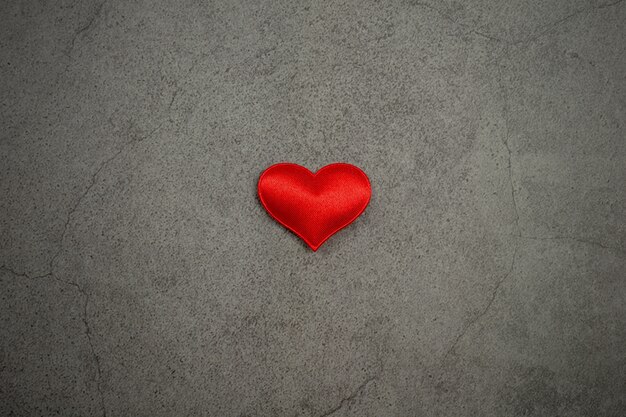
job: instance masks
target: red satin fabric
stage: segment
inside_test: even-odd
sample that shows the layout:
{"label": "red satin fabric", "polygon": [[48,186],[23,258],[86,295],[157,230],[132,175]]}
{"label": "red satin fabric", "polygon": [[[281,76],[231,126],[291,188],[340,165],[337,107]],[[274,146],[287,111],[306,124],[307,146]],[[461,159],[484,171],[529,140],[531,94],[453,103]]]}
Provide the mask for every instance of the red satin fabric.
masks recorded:
{"label": "red satin fabric", "polygon": [[325,166],[314,174],[300,165],[289,163],[279,163],[269,167],[261,174],[258,184],[258,194],[261,202],[269,214],[276,220],[301,238],[315,251],[331,236],[352,222],[364,211],[370,200],[371,188],[369,180],[365,173],[356,166],[344,163],[336,163]]}

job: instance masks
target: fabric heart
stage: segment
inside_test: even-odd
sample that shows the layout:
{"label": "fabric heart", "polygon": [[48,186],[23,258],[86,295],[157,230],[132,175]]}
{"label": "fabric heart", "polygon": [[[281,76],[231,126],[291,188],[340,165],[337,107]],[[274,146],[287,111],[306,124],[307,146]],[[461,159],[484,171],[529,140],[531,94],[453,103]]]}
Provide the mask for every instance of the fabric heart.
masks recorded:
{"label": "fabric heart", "polygon": [[263,206],[274,219],[300,237],[315,251],[331,236],[354,221],[364,210],[370,201],[371,189],[369,180],[365,173],[356,166],[344,163],[336,163],[325,166],[314,174],[300,165],[289,163],[279,163],[269,167],[261,174],[258,184],[258,195]]}

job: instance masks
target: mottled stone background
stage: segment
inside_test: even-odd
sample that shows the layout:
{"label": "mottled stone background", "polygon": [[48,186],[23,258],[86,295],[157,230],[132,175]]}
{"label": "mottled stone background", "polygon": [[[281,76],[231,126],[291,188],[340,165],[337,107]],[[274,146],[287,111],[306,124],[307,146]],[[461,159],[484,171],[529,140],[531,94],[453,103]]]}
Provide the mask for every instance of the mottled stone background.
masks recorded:
{"label": "mottled stone background", "polygon": [[[0,1],[0,416],[378,416],[626,416],[626,2],[606,0],[336,1]],[[295,162],[314,169],[342,160],[363,167],[373,183],[373,199],[365,214],[314,253],[268,217],[257,200],[255,186],[260,171],[279,161]]]}

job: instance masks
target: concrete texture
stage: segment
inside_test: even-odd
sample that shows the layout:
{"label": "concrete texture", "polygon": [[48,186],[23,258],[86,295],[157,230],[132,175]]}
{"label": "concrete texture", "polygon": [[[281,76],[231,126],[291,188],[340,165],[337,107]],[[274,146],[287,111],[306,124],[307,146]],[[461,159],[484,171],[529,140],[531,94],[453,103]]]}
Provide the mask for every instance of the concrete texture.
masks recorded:
{"label": "concrete texture", "polygon": [[[323,2],[71,1],[7,1],[0,2],[0,350],[0,416],[358,416],[624,416],[626,406],[626,1],[596,0]],[[255,196],[256,179],[264,167],[286,160],[315,169],[337,160],[356,164],[369,173],[374,196],[364,215],[314,252],[268,217]]]}

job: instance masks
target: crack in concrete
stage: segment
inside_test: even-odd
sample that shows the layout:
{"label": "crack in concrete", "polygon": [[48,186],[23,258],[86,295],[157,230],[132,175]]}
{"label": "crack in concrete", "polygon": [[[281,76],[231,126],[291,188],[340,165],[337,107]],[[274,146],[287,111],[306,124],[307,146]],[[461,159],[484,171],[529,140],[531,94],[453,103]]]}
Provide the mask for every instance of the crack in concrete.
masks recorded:
{"label": "crack in concrete", "polygon": [[60,279],[51,272],[42,276],[32,277],[25,273],[18,273],[5,265],[1,265],[0,268],[1,269],[14,275],[14,276],[27,278],[33,280],[39,280],[40,278],[49,277],[64,285],[68,285],[76,289],[84,298],[83,310],[81,319],[84,325],[86,338],[96,367],[96,386],[98,391],[101,409],[103,417],[107,416],[105,401],[101,385],[102,379],[102,370],[99,357],[96,352],[92,339],[91,333],[92,334],[88,319],[88,306],[90,298],[89,294],[78,284],[74,282]]}
{"label": "crack in concrete", "polygon": [[[510,52],[510,46],[515,43],[504,41],[507,45],[505,50],[497,59],[496,64],[499,74],[499,81],[504,103],[503,110],[503,117],[505,124],[505,132],[501,139],[502,144],[506,150],[507,154],[507,168],[514,219],[515,233],[514,237],[518,239],[513,256],[509,272],[497,283],[487,304],[483,310],[465,324],[444,355],[441,363],[445,363],[448,358],[455,350],[460,340],[464,337],[471,327],[487,314],[496,298],[499,289],[503,282],[512,274],[519,248],[519,239],[540,240],[569,240],[591,245],[623,254],[623,249],[607,246],[598,242],[579,238],[564,236],[557,236],[545,238],[533,237],[523,235],[520,225],[520,217],[515,187],[512,163],[512,151],[510,145],[510,119],[509,96],[505,85],[501,61],[509,56]],[[585,11],[596,9],[606,8],[620,4],[626,0],[620,0],[603,6],[596,6],[580,10],[554,22],[550,26],[557,25],[570,19]],[[443,16],[443,13],[436,8],[423,3],[416,3],[416,5],[421,5],[436,11]],[[454,19],[448,18],[448,20],[456,23]]]}
{"label": "crack in concrete", "polygon": [[546,241],[561,240],[565,240],[577,242],[583,244],[591,245],[599,248],[615,252],[622,254],[626,254],[626,252],[621,248],[610,246],[605,245],[599,242],[585,239],[568,236],[554,236],[546,237],[524,236],[520,236],[520,238],[530,240]]}
{"label": "crack in concrete", "polygon": [[[515,264],[519,247],[519,239],[514,251],[514,252],[509,270],[493,289],[491,297],[483,310],[473,318],[469,320],[459,333],[449,348],[444,355],[441,363],[444,364],[448,358],[455,350],[460,341],[474,324],[487,314],[494,302],[500,287],[514,271]],[[521,239],[545,241],[560,240],[567,240],[589,245],[623,254],[626,254],[624,251],[619,248],[608,246],[598,242],[572,237],[565,236],[543,237],[521,236],[514,236]]]}
{"label": "crack in concrete", "polygon": [[80,286],[76,285],[78,289],[84,296],[85,300],[83,308],[83,321],[85,328],[85,333],[90,347],[94,362],[96,366],[97,379],[96,386],[99,394],[102,413],[103,417],[107,417],[106,407],[104,399],[104,395],[102,389],[102,373],[100,359],[95,350],[91,334],[91,328],[87,319],[88,315],[89,294],[83,290]]}
{"label": "crack in concrete", "polygon": [[[76,282],[60,279],[54,273],[55,264],[62,252],[67,233],[74,215],[84,200],[95,185],[101,172],[132,145],[143,141],[151,137],[160,130],[167,121],[172,119],[168,115],[153,129],[144,135],[126,142],[113,154],[101,163],[91,176],[87,186],[68,211],[59,240],[57,249],[50,259],[48,271],[40,275],[32,276],[25,272],[21,273],[4,264],[0,268],[15,276],[36,280],[46,278],[51,278],[62,284],[74,287],[84,298],[82,321],[85,327],[85,334],[87,338],[96,368],[97,378],[97,388],[100,398],[101,411],[103,416],[107,416],[106,406],[102,386],[102,369],[100,359],[96,352],[92,337],[92,331],[88,319],[88,307],[90,300],[90,294]],[[71,44],[70,53],[73,48],[77,37],[89,29],[100,15],[107,0],[103,0],[88,23],[77,31]],[[183,89],[178,83],[165,112],[170,115],[175,99]],[[188,74],[195,68],[200,60],[195,60],[189,69]],[[108,122],[112,124],[111,117]]]}
{"label": "crack in concrete", "polygon": [[94,13],[91,17],[86,24],[81,27],[75,32],[70,44],[70,46],[68,50],[67,55],[71,55],[73,51],[78,37],[82,34],[88,31],[93,25],[97,19],[101,14],[105,4],[108,0],[104,0],[99,3]]}
{"label": "crack in concrete", "polygon": [[56,252],[51,257],[48,267],[48,271],[40,275],[32,276],[25,272],[18,272],[5,265],[1,267],[14,275],[26,278],[33,279],[45,278],[53,275],[54,268],[56,261],[62,252],[67,232],[73,216],[78,209],[80,205],[97,182],[97,178],[104,168],[114,160],[133,144],[141,142],[155,134],[163,125],[166,121],[162,121],[158,126],[145,135],[127,142],[123,145],[111,156],[101,163],[94,173],[91,175],[90,180],[87,186],[67,213],[63,228],[58,244]]}
{"label": "crack in concrete", "polygon": [[96,171],[91,175],[89,183],[85,189],[68,212],[59,243],[58,251],[53,256],[50,262],[50,274],[53,270],[55,261],[63,250],[63,244],[73,216],[85,198],[97,182],[97,179],[99,175],[103,170],[107,166],[133,144],[141,142],[155,134],[162,127],[165,122],[161,122],[158,126],[145,135],[127,142],[122,146],[112,155],[100,164]]}
{"label": "crack in concrete", "polygon": [[48,277],[52,275],[50,271],[41,275],[33,276],[30,275],[24,272],[18,272],[15,270],[3,264],[0,268],[1,269],[15,276],[21,277],[29,279],[37,279],[44,278]]}
{"label": "crack in concrete", "polygon": [[[176,99],[181,91],[183,91],[183,87],[180,84],[179,80],[175,80],[175,87],[171,98],[167,107],[167,113],[170,113]],[[197,59],[192,62],[192,63],[187,71],[187,75],[188,75],[193,71],[200,61],[202,59]]]}
{"label": "crack in concrete", "polygon": [[411,2],[411,6],[422,7],[429,10],[434,12],[438,15],[444,20],[448,21],[459,28],[468,32],[484,38],[490,40],[497,42],[505,42],[504,40],[498,37],[481,32],[476,29],[469,26],[453,18],[440,9],[427,3],[416,1],[418,2]]}
{"label": "crack in concrete", "polygon": [[518,45],[527,43],[531,43],[551,32],[566,22],[580,15],[596,10],[604,9],[616,6],[624,2],[624,0],[617,0],[617,1],[607,4],[582,8],[552,22],[542,26],[537,29],[539,31],[522,39],[509,42],[510,45]]}
{"label": "crack in concrete", "polygon": [[444,355],[441,363],[444,364],[448,358],[455,350],[459,342],[466,334],[472,326],[488,313],[493,304],[502,285],[513,273],[517,256],[519,245],[516,244],[510,265],[510,266],[506,274],[497,282],[492,291],[489,300],[483,309],[473,318],[467,321],[466,323]]}
{"label": "crack in concrete", "polygon": [[602,5],[585,7],[577,10],[565,16],[538,28],[529,35],[517,40],[506,39],[500,36],[487,34],[469,26],[452,17],[439,8],[427,3],[418,1],[409,3],[414,6],[426,8],[438,14],[441,18],[450,22],[456,26],[471,33],[489,40],[503,43],[508,46],[519,45],[533,42],[554,30],[566,22],[580,15],[596,10],[604,9],[616,6],[624,2],[626,0],[618,0],[611,3]]}
{"label": "crack in concrete", "polygon": [[600,9],[602,9],[612,7],[617,5],[625,1],[626,0],[618,0],[611,3],[600,5],[595,8]]}
{"label": "crack in concrete", "polygon": [[342,398],[338,404],[334,407],[318,417],[328,417],[342,409],[344,405],[348,404],[353,401],[362,394],[366,387],[371,383],[378,380],[384,369],[384,362],[380,351],[380,347],[378,347],[375,354],[377,363],[378,362],[377,369],[374,375],[369,377],[352,392],[349,396]]}
{"label": "crack in concrete", "polygon": [[355,389],[353,393],[346,397],[341,399],[338,405],[318,417],[328,417],[342,409],[346,405],[353,401],[362,394],[366,387],[370,384],[378,379],[378,376],[372,376],[367,379]]}
{"label": "crack in concrete", "polygon": [[[153,129],[141,137],[130,140],[123,145],[112,155],[101,163],[96,170],[91,176],[88,185],[68,211],[56,252],[52,256],[50,260],[47,272],[36,276],[31,276],[26,273],[20,273],[7,267],[2,267],[7,271],[11,272],[15,275],[31,279],[47,277],[53,275],[54,266],[63,249],[63,244],[73,216],[82,202],[97,182],[98,175],[114,160],[131,146],[136,143],[141,142],[153,136],[168,120],[172,121],[170,115],[175,100],[183,89],[177,82],[176,87],[165,111],[168,115]],[[81,29],[77,33],[83,32],[91,26],[96,17],[100,14],[103,7],[107,0],[103,0],[90,22]],[[188,74],[192,72],[200,61],[200,59],[194,61],[187,72]],[[110,116],[107,121],[114,127]]]}
{"label": "crack in concrete", "polygon": [[[107,415],[102,386],[102,373],[100,359],[96,352],[92,339],[91,332],[91,328],[89,324],[87,312],[90,296],[78,283],[61,279],[54,275],[54,264],[62,252],[67,232],[73,216],[82,202],[97,182],[97,178],[104,168],[125,151],[129,147],[133,144],[140,142],[150,137],[158,131],[165,122],[161,122],[158,126],[142,137],[129,141],[110,157],[105,160],[91,176],[90,181],[85,189],[68,212],[59,243],[58,249],[51,259],[48,273],[44,275],[32,278],[51,277],[59,282],[75,287],[84,296],[83,315],[82,320],[85,327],[85,332],[94,362],[96,366],[97,378],[97,389],[99,393],[102,415],[106,417]],[[27,273],[19,276],[28,277]]]}
{"label": "crack in concrete", "polygon": [[[520,218],[516,196],[515,186],[513,177],[512,158],[512,153],[509,142],[510,142],[510,120],[509,97],[506,87],[504,84],[504,78],[500,64],[497,64],[498,69],[500,85],[503,97],[503,117],[505,125],[505,130],[504,134],[501,138],[501,141],[507,152],[507,162],[508,178],[510,186],[511,199],[514,213],[514,221],[517,237],[521,237],[522,234],[519,222]],[[508,53],[508,50],[503,54],[502,59],[506,57]]]}
{"label": "crack in concrete", "polygon": [[61,236],[58,245],[58,249],[52,257],[49,264],[49,271],[42,275],[32,276],[26,273],[20,273],[3,264],[0,268],[16,276],[36,280],[49,277],[63,284],[72,286],[84,297],[83,314],[82,318],[85,328],[85,334],[87,338],[96,368],[97,378],[97,388],[100,398],[100,403],[103,417],[107,416],[106,408],[101,384],[102,378],[102,370],[99,356],[97,354],[93,342],[91,328],[89,324],[87,312],[90,298],[89,294],[76,282],[60,279],[54,273],[54,268],[56,261],[62,252],[68,229],[71,222],[72,218],[82,202],[97,182],[98,177],[105,167],[125,151],[129,147],[135,143],[141,142],[155,134],[163,125],[166,121],[162,121],[157,127],[153,129],[145,135],[127,142],[118,151],[101,163],[97,170],[91,175],[89,183],[85,189],[68,212]]}

